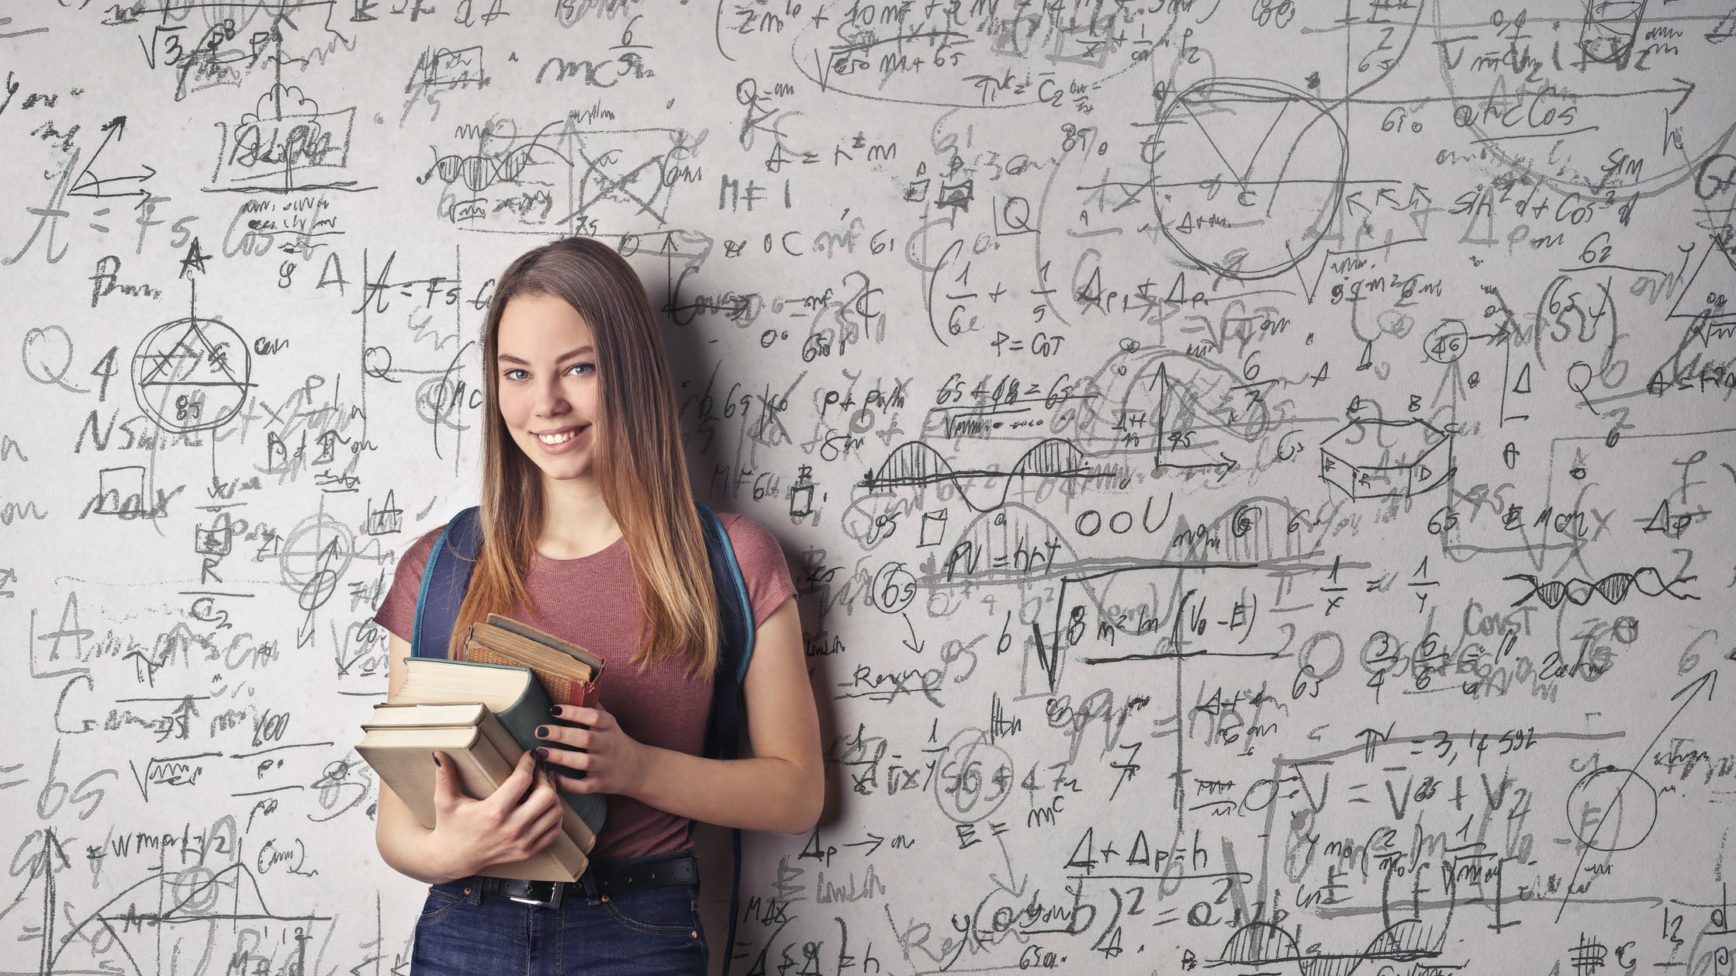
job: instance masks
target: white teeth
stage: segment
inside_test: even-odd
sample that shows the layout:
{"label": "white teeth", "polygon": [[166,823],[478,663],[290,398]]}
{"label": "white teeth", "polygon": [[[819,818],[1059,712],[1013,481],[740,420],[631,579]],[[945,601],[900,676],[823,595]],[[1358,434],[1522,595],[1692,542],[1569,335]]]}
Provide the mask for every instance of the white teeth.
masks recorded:
{"label": "white teeth", "polygon": [[554,446],[565,442],[575,437],[579,431],[575,430],[557,435],[537,435],[539,440],[546,445]]}

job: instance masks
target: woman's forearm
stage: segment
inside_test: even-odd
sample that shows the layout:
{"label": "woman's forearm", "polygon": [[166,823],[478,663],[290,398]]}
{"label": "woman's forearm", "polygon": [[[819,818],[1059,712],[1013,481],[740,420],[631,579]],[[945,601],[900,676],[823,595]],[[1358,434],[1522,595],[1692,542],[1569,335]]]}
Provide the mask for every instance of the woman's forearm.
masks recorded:
{"label": "woman's forearm", "polygon": [[383,860],[398,872],[428,884],[437,884],[467,876],[470,872],[459,872],[432,838],[433,831],[417,822],[409,808],[382,783],[380,802],[377,809],[376,841]]}
{"label": "woman's forearm", "polygon": [[383,859],[398,872],[428,884],[437,884],[467,876],[467,874],[452,872],[447,866],[444,858],[431,841],[432,831],[417,825],[412,825],[418,836],[381,837],[378,844]]}
{"label": "woman's forearm", "polygon": [[797,764],[775,757],[715,760],[648,745],[646,784],[633,796],[645,804],[670,813],[719,826],[797,834],[810,831],[819,818],[823,801],[823,784],[818,779],[819,773],[807,774]]}

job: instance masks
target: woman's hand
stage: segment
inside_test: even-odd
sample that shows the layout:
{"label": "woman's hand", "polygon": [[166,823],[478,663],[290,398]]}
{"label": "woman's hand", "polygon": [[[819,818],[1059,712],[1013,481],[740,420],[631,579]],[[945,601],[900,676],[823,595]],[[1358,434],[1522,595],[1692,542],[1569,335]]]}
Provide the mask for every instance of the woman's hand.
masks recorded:
{"label": "woman's hand", "polygon": [[529,750],[521,756],[512,774],[483,800],[462,795],[453,761],[445,752],[436,752],[440,761],[435,780],[435,824],[429,842],[445,854],[458,877],[468,876],[491,864],[523,860],[542,850],[562,831],[563,805],[550,775],[536,767],[535,756]]}
{"label": "woman's hand", "polygon": [[[598,703],[595,707],[555,705],[555,720],[538,729],[539,736],[550,742],[585,750],[577,752],[555,746],[540,747],[535,755],[556,773],[568,770],[586,772],[583,780],[569,775],[555,775],[558,789],[577,794],[600,793],[635,796],[641,792],[651,758],[651,748],[635,740],[622,729],[616,719]],[[587,728],[567,723],[579,723]]]}

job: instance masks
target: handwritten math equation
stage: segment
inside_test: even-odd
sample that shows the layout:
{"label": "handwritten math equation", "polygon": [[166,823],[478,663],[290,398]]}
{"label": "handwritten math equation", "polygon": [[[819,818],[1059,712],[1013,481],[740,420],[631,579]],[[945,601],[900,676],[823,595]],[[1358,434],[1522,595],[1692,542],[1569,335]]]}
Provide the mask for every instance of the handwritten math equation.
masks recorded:
{"label": "handwritten math equation", "polygon": [[486,412],[480,328],[497,273],[528,247],[571,233],[603,238],[630,260],[664,324],[696,493],[771,527],[791,562],[823,731],[828,813],[811,835],[748,837],[736,944],[721,945],[727,886],[706,888],[713,955],[741,973],[799,976],[1015,972],[1349,976],[1736,976],[1731,874],[1736,872],[1736,101],[1736,13],[1727,0],[1342,0],[682,0],[44,0],[0,10],[0,283],[7,298],[0,386],[0,599],[9,746],[0,752],[3,969],[29,973],[402,973],[419,889],[377,858],[372,770],[349,747],[386,682],[387,634],[371,620],[405,548],[475,495]]}

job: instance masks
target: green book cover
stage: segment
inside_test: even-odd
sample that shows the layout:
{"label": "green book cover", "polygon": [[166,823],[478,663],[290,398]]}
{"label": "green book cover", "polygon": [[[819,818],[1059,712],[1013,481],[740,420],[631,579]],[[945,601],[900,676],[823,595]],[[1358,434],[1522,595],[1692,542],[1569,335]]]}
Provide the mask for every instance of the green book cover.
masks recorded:
{"label": "green book cover", "polygon": [[[412,658],[405,663],[412,668],[429,666],[502,669],[521,673],[526,678],[524,689],[516,700],[502,708],[490,702],[485,702],[501,724],[521,747],[528,751],[544,745],[552,749],[583,750],[537,737],[534,730],[542,724],[559,724],[551,715],[552,700],[532,671],[526,667],[440,658]],[[600,836],[606,817],[606,796],[600,793],[580,794],[561,791],[562,797],[591,829],[594,835]],[[581,770],[565,773],[581,780],[586,773]]]}

